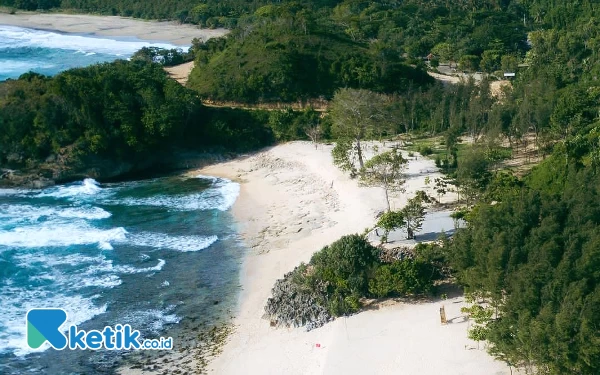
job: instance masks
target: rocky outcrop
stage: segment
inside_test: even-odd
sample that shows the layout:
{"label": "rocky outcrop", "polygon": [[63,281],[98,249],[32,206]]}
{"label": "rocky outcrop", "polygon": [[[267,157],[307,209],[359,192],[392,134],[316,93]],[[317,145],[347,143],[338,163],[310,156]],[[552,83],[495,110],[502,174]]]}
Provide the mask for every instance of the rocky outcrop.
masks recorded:
{"label": "rocky outcrop", "polygon": [[54,180],[45,177],[37,171],[31,172],[23,172],[16,170],[0,169],[0,187],[19,187],[31,189],[38,189],[54,185],[55,184]]}
{"label": "rocky outcrop", "polygon": [[[0,169],[0,187],[16,187],[32,189],[44,188],[56,184],[91,178],[101,181],[122,179],[134,176],[138,174],[155,175],[172,171],[194,168],[199,168],[209,164],[226,160],[234,156],[233,154],[220,154],[178,151],[168,154],[162,153],[132,160],[118,160],[107,158],[92,154],[81,156],[74,147],[63,148],[57,155],[52,155],[41,162],[27,168]],[[11,162],[16,163],[12,158]]]}
{"label": "rocky outcrop", "polygon": [[393,263],[394,261],[410,259],[414,259],[415,255],[414,253],[414,249],[409,247],[399,247],[389,248],[381,247],[381,252],[380,250],[379,256],[380,260],[384,263]]}
{"label": "rocky outcrop", "polygon": [[320,302],[324,300],[325,285],[320,285],[313,289],[309,289],[293,281],[294,276],[298,274],[298,267],[295,270],[285,275],[283,279],[278,280],[272,290],[272,297],[268,299],[265,308],[265,313],[263,318],[270,320],[272,326],[299,327],[305,327],[308,331],[322,326],[333,319],[329,312]]}

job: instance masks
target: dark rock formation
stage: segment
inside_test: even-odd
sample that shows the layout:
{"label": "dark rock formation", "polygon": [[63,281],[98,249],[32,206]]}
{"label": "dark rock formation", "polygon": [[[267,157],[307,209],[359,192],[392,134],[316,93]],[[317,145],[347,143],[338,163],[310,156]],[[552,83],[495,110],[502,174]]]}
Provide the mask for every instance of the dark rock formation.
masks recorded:
{"label": "dark rock formation", "polygon": [[81,156],[74,147],[70,148],[65,147],[58,154],[49,156],[44,162],[28,167],[21,167],[13,162],[12,166],[17,165],[11,169],[0,169],[0,187],[17,187],[33,189],[44,188],[59,183],[64,183],[89,178],[93,178],[100,181],[113,181],[125,179],[141,175],[151,176],[179,170],[194,168],[200,168],[209,164],[226,160],[236,155],[233,154],[218,154],[194,152],[186,152],[178,151],[168,154],[163,153],[133,160],[119,160],[107,158],[92,154]]}
{"label": "dark rock formation", "polygon": [[414,259],[415,255],[414,253],[414,249],[408,247],[404,247],[386,248],[382,247],[379,256],[380,260],[384,263],[392,263],[397,260]]}
{"label": "dark rock formation", "polygon": [[283,279],[278,280],[272,290],[272,297],[268,299],[265,308],[265,313],[263,318],[271,320],[271,326],[300,327],[305,326],[308,331],[322,326],[333,319],[326,308],[321,303],[324,299],[325,284],[313,289],[303,287],[293,282],[293,278],[298,271],[298,267],[295,270],[285,275]]}

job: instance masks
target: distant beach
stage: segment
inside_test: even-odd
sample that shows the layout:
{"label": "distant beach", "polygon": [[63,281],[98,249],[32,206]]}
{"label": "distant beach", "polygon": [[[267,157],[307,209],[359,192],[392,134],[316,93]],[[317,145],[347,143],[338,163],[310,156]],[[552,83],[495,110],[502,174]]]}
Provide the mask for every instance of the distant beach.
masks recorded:
{"label": "distant beach", "polygon": [[[20,13],[14,14],[0,13],[0,81],[12,78],[14,79],[29,71],[51,76],[72,68],[82,67],[131,57],[135,52],[144,47],[173,48],[181,48],[185,50],[190,47],[194,38],[203,40],[224,35],[228,32],[224,29],[201,29],[191,25],[184,25],[171,22],[146,21],[110,16],[77,15],[52,13],[43,14],[37,13]],[[189,62],[187,71],[175,76],[183,82],[194,64]],[[176,70],[182,67],[172,67]]]}
{"label": "distant beach", "polygon": [[189,46],[195,37],[204,40],[225,35],[229,30],[224,29],[201,29],[193,25],[176,23],[171,21],[145,21],[136,19],[113,16],[79,15],[73,14],[48,13],[18,12],[16,14],[0,13],[0,25],[8,25],[50,31],[111,37],[130,37],[148,41],[159,41],[181,46]]}

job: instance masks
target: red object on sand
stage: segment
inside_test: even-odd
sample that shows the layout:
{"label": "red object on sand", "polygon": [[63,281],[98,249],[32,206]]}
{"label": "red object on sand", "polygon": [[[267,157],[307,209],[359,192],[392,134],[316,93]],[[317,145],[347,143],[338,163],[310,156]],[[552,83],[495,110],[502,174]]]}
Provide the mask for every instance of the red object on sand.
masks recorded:
{"label": "red object on sand", "polygon": [[316,345],[317,348],[320,348],[321,346],[318,342]]}

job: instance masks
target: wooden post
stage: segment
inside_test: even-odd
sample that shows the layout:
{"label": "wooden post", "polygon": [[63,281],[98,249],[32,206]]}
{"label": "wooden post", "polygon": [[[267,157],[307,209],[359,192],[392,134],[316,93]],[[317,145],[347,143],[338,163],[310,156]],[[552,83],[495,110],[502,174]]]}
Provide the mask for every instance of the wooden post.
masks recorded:
{"label": "wooden post", "polygon": [[445,325],[447,322],[445,311],[445,307],[443,306],[441,307],[440,308],[440,314],[441,324]]}

